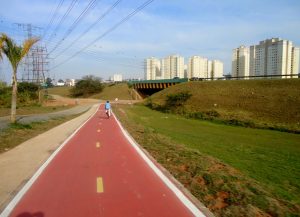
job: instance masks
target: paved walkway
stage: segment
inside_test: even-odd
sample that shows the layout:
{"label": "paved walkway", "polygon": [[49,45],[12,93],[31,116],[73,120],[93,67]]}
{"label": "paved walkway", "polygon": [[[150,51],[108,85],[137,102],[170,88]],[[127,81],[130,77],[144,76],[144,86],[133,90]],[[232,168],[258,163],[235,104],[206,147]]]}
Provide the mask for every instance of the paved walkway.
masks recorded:
{"label": "paved walkway", "polygon": [[[183,192],[177,188],[175,184],[163,174],[156,163],[152,162],[121,128],[114,117],[107,119],[103,109],[99,109],[91,118],[68,142],[61,146],[61,150],[56,152],[44,165],[44,171],[40,170],[24,187],[29,189],[23,189],[2,214],[2,216],[36,216],[40,217],[49,216],[79,217],[96,216],[112,217],[117,216],[176,216],[204,216],[203,212],[199,210]],[[2,161],[2,166],[8,163]],[[35,157],[33,152],[31,157]]]}
{"label": "paved walkway", "polygon": [[[17,122],[25,124],[28,124],[33,122],[37,122],[46,121],[50,119],[68,116],[72,115],[76,115],[87,111],[87,110],[91,108],[91,105],[78,105],[73,108],[56,112],[43,114],[23,115],[18,115],[17,118]],[[10,117],[8,116],[4,116],[6,117],[0,117],[0,130],[2,130],[6,128],[10,122]]]}

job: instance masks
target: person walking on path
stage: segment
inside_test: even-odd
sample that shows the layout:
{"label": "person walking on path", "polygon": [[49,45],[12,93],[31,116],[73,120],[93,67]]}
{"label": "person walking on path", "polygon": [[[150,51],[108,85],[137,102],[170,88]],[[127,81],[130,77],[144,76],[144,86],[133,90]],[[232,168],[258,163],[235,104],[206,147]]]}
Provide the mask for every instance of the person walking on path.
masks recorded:
{"label": "person walking on path", "polygon": [[110,117],[111,113],[111,106],[109,101],[108,100],[105,104],[105,113],[107,114],[108,118]]}

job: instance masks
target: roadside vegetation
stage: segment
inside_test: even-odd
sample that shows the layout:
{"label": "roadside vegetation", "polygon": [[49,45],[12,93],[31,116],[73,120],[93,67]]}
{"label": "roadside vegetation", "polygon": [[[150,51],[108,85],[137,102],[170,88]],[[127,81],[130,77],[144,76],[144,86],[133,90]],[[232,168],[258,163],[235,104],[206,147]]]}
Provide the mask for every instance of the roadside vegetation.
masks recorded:
{"label": "roadside vegetation", "polygon": [[85,76],[75,84],[75,86],[71,88],[70,92],[72,97],[88,97],[94,94],[99,93],[103,90],[104,87],[102,82],[101,78],[96,77],[91,75],[87,76]]}
{"label": "roadside vegetation", "polygon": [[0,131],[0,153],[7,151],[15,147],[23,142],[40,134],[52,128],[72,119],[80,115],[81,114],[77,115],[74,115],[63,117],[52,119],[42,122],[35,122],[28,124],[24,124],[18,123],[10,124],[8,128],[5,129]]}
{"label": "roadside vegetation", "polygon": [[[37,84],[31,83],[22,82],[18,84],[18,96],[17,105],[18,105],[16,109],[18,115],[36,114],[53,112],[63,110],[71,107],[69,106],[43,106],[43,104],[39,102],[39,88]],[[1,86],[0,87],[0,117],[2,116],[6,116],[10,115],[11,97],[11,93],[12,87],[9,87],[5,85]],[[44,92],[42,92],[42,96],[44,96]]]}
{"label": "roadside vegetation", "polygon": [[23,45],[17,45],[14,40],[4,33],[0,33],[0,60],[2,60],[2,53],[6,56],[10,63],[12,68],[12,89],[11,96],[12,94],[11,101],[11,123],[15,123],[16,121],[17,98],[18,82],[17,75],[17,71],[19,64],[23,58],[27,55],[29,51],[34,44],[40,40],[37,38],[29,38],[25,40],[24,39]]}
{"label": "roadside vegetation", "polygon": [[[210,120],[231,125],[235,125],[254,128],[264,128],[297,133],[300,133],[300,79],[277,79],[271,80],[266,79],[264,80],[248,80],[192,82],[184,83],[173,86],[157,93],[148,98],[146,105],[153,109],[169,113],[174,113],[182,115],[186,117],[205,120]],[[180,99],[184,93],[186,95],[184,99]]]}
{"label": "roadside vegetation", "polygon": [[162,165],[217,216],[299,216],[300,210],[300,135],[263,129],[254,129],[237,126],[232,126],[201,120],[190,119],[177,115],[155,111],[148,108],[143,105],[119,105],[114,110],[124,126],[135,139],[140,144]]}

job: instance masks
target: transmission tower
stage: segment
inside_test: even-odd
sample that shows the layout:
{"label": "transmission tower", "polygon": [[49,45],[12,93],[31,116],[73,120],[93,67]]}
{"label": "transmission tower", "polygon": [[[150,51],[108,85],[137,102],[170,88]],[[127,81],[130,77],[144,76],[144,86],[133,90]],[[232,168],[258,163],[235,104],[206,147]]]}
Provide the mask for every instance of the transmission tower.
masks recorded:
{"label": "transmission tower", "polygon": [[[45,83],[45,75],[48,76],[49,69],[49,61],[46,46],[44,46],[40,43],[38,43],[34,45],[33,46],[22,62],[22,75],[20,81],[25,82],[29,82],[39,84]],[[41,36],[41,32],[42,28],[36,27],[30,24],[25,24],[17,23],[15,24],[19,31],[23,31],[24,35],[24,39],[26,39],[34,37],[39,37]]]}

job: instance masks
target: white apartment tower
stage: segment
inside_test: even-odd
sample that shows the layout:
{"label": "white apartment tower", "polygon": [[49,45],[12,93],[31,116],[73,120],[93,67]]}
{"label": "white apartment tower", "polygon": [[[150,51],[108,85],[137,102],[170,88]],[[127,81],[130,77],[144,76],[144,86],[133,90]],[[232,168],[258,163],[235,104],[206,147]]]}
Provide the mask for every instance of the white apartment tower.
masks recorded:
{"label": "white apartment tower", "polygon": [[165,79],[171,79],[175,77],[184,78],[184,58],[178,55],[172,55],[162,59],[162,68],[161,66],[162,72],[162,77]]}
{"label": "white apartment tower", "polygon": [[[299,66],[299,48],[293,46],[292,42],[287,40],[283,40],[279,38],[273,38],[271,39],[267,39],[261,42],[257,45],[250,46],[250,75],[264,76],[265,75],[281,75],[298,74]],[[287,78],[292,76],[281,76]]]}
{"label": "white apartment tower", "polygon": [[213,60],[212,63],[212,68],[210,78],[213,79],[219,78],[223,77],[223,71],[224,65],[223,67],[223,62],[222,62],[218,60]]}
{"label": "white apartment tower", "polygon": [[188,67],[188,72],[187,77],[190,78],[194,77],[201,78],[207,78],[209,77],[208,72],[208,59],[200,57],[201,56],[193,56],[189,58]]}
{"label": "white apartment tower", "polygon": [[250,50],[249,48],[244,46],[240,46],[240,47],[233,50],[232,59],[232,77],[240,77],[249,76],[250,68],[250,63],[249,65],[250,57]]}
{"label": "white apartment tower", "polygon": [[154,80],[158,77],[161,77],[161,64],[159,59],[152,57],[145,60],[144,70],[145,74],[145,79],[148,80]]}

